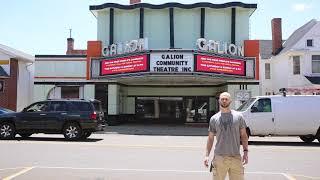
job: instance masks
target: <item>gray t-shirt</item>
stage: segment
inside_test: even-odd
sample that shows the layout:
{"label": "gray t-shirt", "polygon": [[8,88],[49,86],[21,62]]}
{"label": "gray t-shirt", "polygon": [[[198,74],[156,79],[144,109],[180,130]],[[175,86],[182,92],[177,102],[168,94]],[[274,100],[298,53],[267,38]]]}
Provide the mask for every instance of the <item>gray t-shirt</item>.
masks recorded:
{"label": "gray t-shirt", "polygon": [[240,153],[240,129],[245,128],[247,127],[245,121],[243,117],[239,112],[232,110],[228,113],[223,113],[219,112],[213,116],[211,117],[208,131],[213,132],[216,136],[216,140],[217,140],[214,152],[216,156],[217,155],[228,155],[232,156],[241,154]]}

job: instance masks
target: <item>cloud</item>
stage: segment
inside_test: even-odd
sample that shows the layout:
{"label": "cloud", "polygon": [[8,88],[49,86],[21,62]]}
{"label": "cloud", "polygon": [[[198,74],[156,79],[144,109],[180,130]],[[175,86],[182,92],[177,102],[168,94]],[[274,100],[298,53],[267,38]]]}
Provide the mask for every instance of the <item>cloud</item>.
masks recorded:
{"label": "cloud", "polygon": [[306,10],[311,8],[312,7],[306,4],[300,3],[296,3],[298,4],[293,4],[292,7],[293,10],[299,12],[301,12],[306,11]]}

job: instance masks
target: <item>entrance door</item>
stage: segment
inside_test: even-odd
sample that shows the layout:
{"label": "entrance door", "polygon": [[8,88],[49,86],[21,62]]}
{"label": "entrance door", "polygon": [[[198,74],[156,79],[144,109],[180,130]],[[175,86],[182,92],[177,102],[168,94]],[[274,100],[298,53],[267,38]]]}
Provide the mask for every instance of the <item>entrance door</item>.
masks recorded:
{"label": "entrance door", "polygon": [[144,122],[161,123],[179,123],[184,122],[185,115],[184,117],[183,114],[183,98],[181,97],[137,97],[136,102],[136,116],[137,120],[144,120]]}
{"label": "entrance door", "polygon": [[183,109],[182,106],[183,98],[181,97],[160,97],[159,102],[159,119],[161,122],[176,123],[183,121],[182,114]]}
{"label": "entrance door", "polygon": [[185,120],[187,122],[206,122],[208,121],[209,105],[209,98],[207,97],[186,97],[184,101],[184,106],[186,110],[185,115],[186,113]]}

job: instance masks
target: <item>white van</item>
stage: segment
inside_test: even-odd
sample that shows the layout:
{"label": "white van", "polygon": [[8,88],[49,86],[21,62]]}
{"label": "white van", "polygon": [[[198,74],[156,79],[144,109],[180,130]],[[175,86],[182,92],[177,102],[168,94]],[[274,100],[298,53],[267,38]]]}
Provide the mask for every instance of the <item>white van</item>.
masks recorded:
{"label": "white van", "polygon": [[259,96],[251,98],[239,107],[237,110],[242,112],[248,127],[247,131],[249,135],[258,136],[274,135],[277,136],[299,136],[305,142],[309,143],[313,141],[317,138],[320,143],[320,96],[307,96],[302,95],[292,96],[286,96],[276,95],[274,96]]}

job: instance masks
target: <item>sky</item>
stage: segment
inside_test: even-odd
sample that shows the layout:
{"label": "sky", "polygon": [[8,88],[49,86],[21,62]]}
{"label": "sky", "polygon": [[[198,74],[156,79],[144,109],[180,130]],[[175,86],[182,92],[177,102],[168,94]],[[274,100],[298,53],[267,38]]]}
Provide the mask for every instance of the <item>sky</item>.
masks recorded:
{"label": "sky", "polygon": [[[72,36],[74,40],[75,49],[85,49],[88,40],[97,40],[97,21],[95,17],[89,10],[89,5],[98,5],[109,2],[123,4],[129,4],[129,0],[62,0],[0,0],[0,44],[6,45],[32,55],[61,55],[65,54],[67,45],[67,39],[69,36],[69,29],[72,29]],[[253,3],[257,4],[257,8],[250,18],[250,39],[271,39],[271,18],[282,18],[282,27],[283,39],[287,39],[295,30],[312,19],[320,20],[320,0],[235,0],[247,3]],[[220,0],[173,0],[169,1],[151,0],[142,0],[143,3],[160,4],[168,2],[177,2],[187,4],[199,2],[224,3],[232,1]]]}

